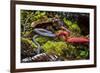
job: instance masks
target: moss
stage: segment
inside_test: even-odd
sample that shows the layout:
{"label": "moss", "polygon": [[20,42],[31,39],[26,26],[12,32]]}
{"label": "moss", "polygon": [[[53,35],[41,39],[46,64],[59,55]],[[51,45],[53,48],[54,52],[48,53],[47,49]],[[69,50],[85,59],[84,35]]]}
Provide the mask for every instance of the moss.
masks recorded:
{"label": "moss", "polygon": [[24,43],[29,44],[31,47],[36,48],[37,46],[33,43],[34,42],[26,38],[21,38],[21,42]]}
{"label": "moss", "polygon": [[71,21],[66,19],[67,18],[63,18],[63,20],[66,25],[67,27],[68,25],[68,27],[72,25],[72,22]]}
{"label": "moss", "polygon": [[21,54],[25,56],[25,55],[30,56],[32,52],[33,53],[37,47],[32,41],[26,38],[21,38]]}
{"label": "moss", "polygon": [[33,35],[34,37],[34,33],[31,29],[31,31],[27,31],[24,33],[23,31],[24,35],[23,33],[22,37],[32,39]]}
{"label": "moss", "polygon": [[42,47],[43,48],[45,52],[49,54],[49,53],[53,53],[59,56],[61,56],[63,53],[62,49],[63,51],[63,49],[67,49],[67,44],[64,42],[59,42],[49,41],[45,43]]}
{"label": "moss", "polygon": [[80,27],[78,26],[77,22],[73,22],[65,18],[63,18],[63,20],[65,24],[68,28],[70,30],[74,33],[80,33],[81,31]]}
{"label": "moss", "polygon": [[36,38],[36,41],[41,45],[48,41],[49,38],[40,36]]}
{"label": "moss", "polygon": [[38,36],[38,37],[34,39],[41,45],[45,44],[47,41],[58,41],[58,38],[53,39],[55,38],[53,38],[41,36]]}

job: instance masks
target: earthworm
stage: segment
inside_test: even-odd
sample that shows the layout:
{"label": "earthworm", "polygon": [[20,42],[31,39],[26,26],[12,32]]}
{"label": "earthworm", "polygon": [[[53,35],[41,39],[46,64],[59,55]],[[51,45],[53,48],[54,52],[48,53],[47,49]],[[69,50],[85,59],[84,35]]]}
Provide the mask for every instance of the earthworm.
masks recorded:
{"label": "earthworm", "polygon": [[[38,34],[42,36],[55,37],[56,37],[56,35],[52,33],[53,32],[40,28],[35,28],[34,31]],[[33,38],[33,42],[37,45],[38,49],[37,50],[37,54],[40,54],[40,51],[41,47],[39,43],[37,42],[36,42],[35,38],[39,36],[37,35],[36,34]]]}
{"label": "earthworm", "polygon": [[40,51],[41,47],[39,43],[35,40],[37,36],[38,37],[38,35],[37,35],[36,34],[33,38],[33,42],[37,45],[38,49],[37,47],[37,54],[40,54]]}
{"label": "earthworm", "polygon": [[42,36],[55,37],[56,37],[56,35],[52,33],[52,32],[45,29],[39,28],[35,28],[34,31],[38,34]]}

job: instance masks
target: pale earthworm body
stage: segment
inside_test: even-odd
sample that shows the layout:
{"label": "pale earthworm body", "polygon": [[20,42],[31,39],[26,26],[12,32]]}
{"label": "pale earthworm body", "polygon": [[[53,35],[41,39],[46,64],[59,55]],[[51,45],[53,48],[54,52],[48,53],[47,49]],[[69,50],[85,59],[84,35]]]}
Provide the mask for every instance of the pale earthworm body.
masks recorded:
{"label": "pale earthworm body", "polygon": [[39,35],[36,35],[33,37],[33,41],[37,46],[38,47],[37,50],[37,54],[40,54],[41,47],[39,43],[35,40],[37,36],[38,37],[40,34],[42,36],[55,37],[57,36],[50,31],[43,29],[39,28],[35,28],[37,29],[34,29],[34,33],[35,32]]}
{"label": "pale earthworm body", "polygon": [[35,32],[40,35],[43,36],[52,37],[56,37],[56,35],[50,31],[49,31],[45,29],[39,28],[35,28],[34,31]]}

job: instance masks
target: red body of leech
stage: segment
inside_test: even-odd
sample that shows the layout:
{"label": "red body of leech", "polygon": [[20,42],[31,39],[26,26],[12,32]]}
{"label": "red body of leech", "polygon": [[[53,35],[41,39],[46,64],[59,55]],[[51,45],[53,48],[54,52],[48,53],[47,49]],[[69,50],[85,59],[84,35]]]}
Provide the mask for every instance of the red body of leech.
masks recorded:
{"label": "red body of leech", "polygon": [[70,43],[89,43],[89,39],[84,37],[69,37],[66,41]]}
{"label": "red body of leech", "polygon": [[70,34],[71,33],[61,30],[60,30],[55,34],[58,36],[69,36]]}
{"label": "red body of leech", "polygon": [[69,37],[70,33],[66,31],[61,30],[56,33],[56,34],[59,38],[59,36],[63,36],[61,37],[64,38],[65,41],[71,43],[89,43],[89,39],[85,37]]}

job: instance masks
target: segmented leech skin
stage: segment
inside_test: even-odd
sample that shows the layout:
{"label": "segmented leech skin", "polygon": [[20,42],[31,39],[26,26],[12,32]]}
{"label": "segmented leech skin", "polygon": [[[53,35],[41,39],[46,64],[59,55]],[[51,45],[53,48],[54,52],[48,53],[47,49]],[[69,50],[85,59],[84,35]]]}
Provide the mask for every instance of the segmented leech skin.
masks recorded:
{"label": "segmented leech skin", "polygon": [[72,38],[68,38],[66,41],[70,43],[89,43],[89,39],[82,37],[70,37]]}
{"label": "segmented leech skin", "polygon": [[56,35],[59,36],[69,36],[71,34],[69,32],[63,31],[61,30],[57,32]]}

